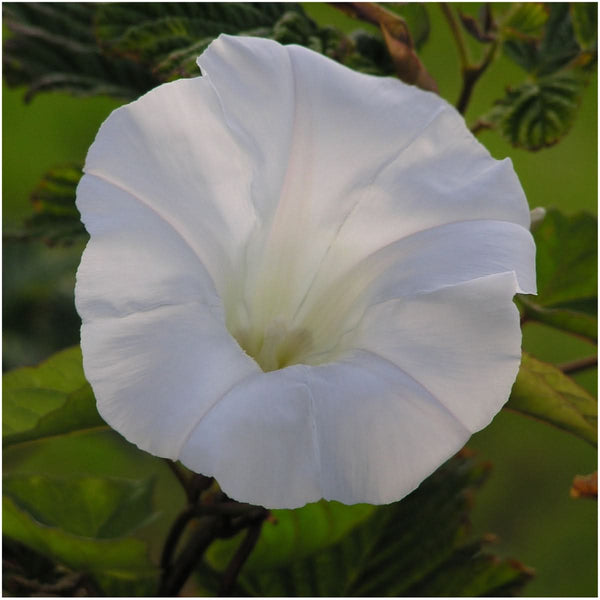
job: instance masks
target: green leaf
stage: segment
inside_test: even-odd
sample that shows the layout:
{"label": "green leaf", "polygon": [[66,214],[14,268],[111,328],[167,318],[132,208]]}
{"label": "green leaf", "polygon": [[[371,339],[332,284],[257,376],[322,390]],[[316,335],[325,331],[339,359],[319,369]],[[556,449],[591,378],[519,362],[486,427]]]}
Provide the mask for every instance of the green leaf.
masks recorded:
{"label": "green leaf", "polygon": [[[6,499],[17,513],[10,518],[17,521],[8,528],[7,513],[4,514],[4,533],[56,562],[69,566],[74,571],[90,572],[103,594],[110,596],[149,596],[156,592],[156,569],[146,555],[158,556],[168,530],[176,516],[186,504],[184,494],[163,460],[141,451],[106,426],[38,439],[4,448],[3,468],[6,479],[15,481],[22,489],[20,504],[4,490]],[[39,488],[45,491],[53,484],[64,482],[79,495],[68,505],[76,514],[72,521],[59,506],[52,512],[45,499],[38,499],[31,493],[37,476],[41,481]],[[94,539],[72,533],[76,525],[82,533],[96,531],[103,537]],[[103,500],[99,506],[94,498],[94,488]],[[50,497],[60,498],[60,489],[49,492]],[[105,551],[109,556],[109,564],[102,563]],[[152,512],[148,513],[151,492],[152,496]],[[51,518],[61,526],[50,526]],[[123,533],[128,537],[113,537]],[[122,501],[119,505],[115,500],[120,497]],[[111,512],[111,505],[119,507]]]}
{"label": "green leaf", "polygon": [[539,47],[537,72],[541,75],[554,73],[570,63],[579,53],[579,46],[575,38],[575,34],[569,13],[569,3],[563,2],[546,4],[549,14],[545,30],[545,34]]}
{"label": "green leaf", "polygon": [[105,426],[96,409],[93,393],[83,374],[81,352],[78,346],[59,352],[37,367],[27,367],[18,369],[3,375],[3,446],[8,446],[19,443],[93,427]]}
{"label": "green leaf", "polygon": [[26,220],[26,228],[21,237],[41,238],[49,245],[61,244],[68,245],[79,239],[87,238],[87,234],[80,219],[80,215],[75,204],[77,185],[82,175],[81,166],[61,166],[53,169],[46,173],[32,193],[31,198],[34,209],[34,214]]}
{"label": "green leaf", "polygon": [[528,81],[513,89],[509,89],[505,98],[497,102],[489,113],[481,117],[480,121],[491,127],[499,127],[501,132],[513,146],[531,150],[536,150],[554,145],[567,134],[573,122],[580,103],[583,90],[583,80],[571,72],[565,71],[546,76],[534,81]]}
{"label": "green leaf", "polygon": [[3,493],[11,498],[17,506],[28,513],[40,524],[57,528],[74,535],[92,538],[115,538],[130,534],[154,517],[152,498],[154,482],[150,480],[135,481],[124,479],[83,476],[61,477],[42,475],[18,474],[4,476],[3,481]]}
{"label": "green leaf", "polygon": [[555,209],[549,209],[544,219],[533,234],[537,246],[536,261],[538,288],[538,296],[519,296],[526,319],[536,320],[551,326],[586,337],[594,341],[597,341],[597,219],[586,212],[567,216]]}
{"label": "green leaf", "polygon": [[139,589],[141,581],[147,595],[152,592],[157,573],[149,559],[146,544],[135,538],[96,539],[75,535],[59,528],[41,524],[32,515],[21,508],[11,497],[4,495],[3,500],[3,533],[10,538],[26,545],[53,559],[63,563],[73,570],[89,573],[101,582],[107,593],[118,590],[129,591],[133,587]]}
{"label": "green leaf", "polygon": [[569,4],[570,14],[575,36],[581,49],[585,51],[597,52],[597,35],[598,7],[597,3],[589,2],[575,2]]}
{"label": "green leaf", "polygon": [[[272,519],[264,523],[259,540],[248,560],[245,567],[248,572],[278,567],[311,554],[324,547],[335,543],[359,522],[365,519],[375,510],[371,505],[363,504],[348,506],[335,502],[320,501],[295,510],[272,510]],[[218,540],[207,550],[206,559],[210,566],[216,569],[222,569],[228,564],[243,538],[243,533],[228,540]]]}
{"label": "green leaf", "polygon": [[[374,507],[353,525],[346,534],[314,552],[277,567],[268,562],[244,566],[236,593],[263,596],[381,596],[413,595],[421,588],[426,590],[430,580],[441,596],[458,590],[484,595],[497,590],[520,589],[526,579],[521,570],[512,567],[511,563],[485,558],[472,545],[464,546],[468,527],[467,517],[472,494],[483,482],[487,473],[487,467],[466,456],[457,456],[422,483],[420,487],[402,501],[386,506]],[[330,502],[330,510],[336,513],[342,506]],[[462,579],[456,579],[459,572]]]}
{"label": "green leaf", "polygon": [[27,85],[26,102],[41,91],[65,91],[79,96],[108,95],[124,99],[133,99],[160,83],[148,69],[128,59],[117,59],[105,56],[97,45],[93,27],[94,15],[98,5],[91,3],[9,3],[3,5],[4,24],[12,34],[5,41],[3,47],[3,71],[6,82],[12,86]]}
{"label": "green leaf", "polygon": [[110,55],[127,58],[145,65],[152,71],[160,74],[161,79],[166,80],[181,76],[198,75],[198,69],[194,59],[221,33],[240,35],[270,35],[274,24],[288,11],[301,11],[297,5],[273,3],[170,3],[107,3],[99,6],[96,16],[96,32],[100,45]]}
{"label": "green leaf", "polygon": [[534,571],[513,560],[500,560],[495,556],[491,555],[484,550],[487,540],[484,539],[459,549],[437,569],[408,591],[405,595],[416,597],[471,597],[492,596],[496,597],[517,596],[523,587],[534,575]]}
{"label": "green leaf", "polygon": [[[579,55],[580,49],[575,37],[567,3],[554,3],[542,5],[532,3],[516,4],[513,11],[508,14],[502,29],[504,39],[503,50],[504,54],[523,68],[537,77],[553,74],[567,66]],[[540,30],[541,24],[546,25]]]}
{"label": "green leaf", "polygon": [[534,39],[540,37],[543,32],[543,28],[548,20],[548,12],[542,3],[534,2],[524,2],[520,3],[515,3],[502,22],[503,33],[505,37],[509,38],[524,39],[529,37]]}
{"label": "green leaf", "polygon": [[597,401],[585,390],[576,384],[572,379],[565,375],[556,367],[538,360],[524,353],[520,369],[506,408],[510,409],[546,422],[580,437],[593,445],[597,445]]}
{"label": "green leaf", "polygon": [[552,327],[587,338],[593,342],[597,342],[598,322],[597,316],[566,308],[544,308],[535,302],[535,297],[531,296],[520,296],[519,301],[523,311],[523,316],[530,321],[536,321]]}
{"label": "green leaf", "polygon": [[[4,43],[4,72],[8,85],[28,85],[27,100],[40,91],[61,90],[80,95],[106,94],[127,100],[135,98],[166,81],[200,74],[195,60],[220,33],[269,37],[283,43],[301,44],[347,65],[367,72],[388,75],[394,72],[390,58],[381,39],[371,36],[368,53],[362,54],[361,45],[331,26],[321,28],[308,18],[299,4],[291,3],[170,3],[73,3],[66,6],[51,4],[9,4],[4,7],[5,23],[12,34]],[[424,7],[404,8],[408,18],[414,22],[419,39],[425,39],[429,27]],[[381,51],[374,57],[373,48],[376,44]]]}
{"label": "green leaf", "polygon": [[[359,43],[332,27],[320,28],[305,14],[300,5],[292,3],[136,3],[130,4],[108,3],[100,6],[96,19],[96,33],[105,52],[143,63],[162,80],[199,74],[196,59],[219,34],[250,35],[271,38],[283,44],[299,44],[326,55],[347,65],[370,73],[393,74],[393,66],[382,40],[371,35],[367,44],[362,36]],[[421,14],[421,26],[425,23]],[[410,9],[411,13],[421,11]]]}
{"label": "green leaf", "polygon": [[[185,505],[185,495],[164,460],[139,450],[115,432],[106,427],[75,431],[68,434],[36,439],[24,444],[16,444],[4,449],[3,464],[5,476],[18,480],[40,475],[43,484],[63,481],[82,482],[67,484],[82,488],[81,495],[97,484],[93,481],[87,488],[87,480],[125,481],[120,488],[120,496],[131,496],[128,504],[122,504],[121,509],[112,516],[102,513],[107,517],[101,519],[100,534],[110,536],[126,532],[131,524],[136,527],[135,535],[151,541],[154,556],[158,553],[167,531],[178,513]],[[147,503],[151,492],[150,487],[154,488],[153,497],[156,519],[147,522],[141,517],[135,517],[133,513],[140,512]],[[109,500],[112,496],[107,492],[103,492]]]}

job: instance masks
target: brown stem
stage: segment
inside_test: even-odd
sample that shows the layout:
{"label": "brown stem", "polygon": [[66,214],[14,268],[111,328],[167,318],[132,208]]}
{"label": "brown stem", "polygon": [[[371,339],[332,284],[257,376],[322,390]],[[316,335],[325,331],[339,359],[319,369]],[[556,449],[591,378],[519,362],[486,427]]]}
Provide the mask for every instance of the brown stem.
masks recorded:
{"label": "brown stem", "polygon": [[233,517],[242,515],[246,515],[255,511],[265,511],[266,509],[249,504],[233,501],[229,501],[212,504],[201,504],[196,507],[197,514],[202,515],[219,515]]}
{"label": "brown stem", "polygon": [[476,83],[491,63],[495,55],[497,47],[497,42],[493,42],[483,59],[478,65],[470,66],[463,70],[463,84],[459,98],[456,104],[457,110],[464,115],[469,103]]}
{"label": "brown stem", "polygon": [[491,63],[496,53],[498,42],[494,41],[479,64],[473,65],[470,61],[467,45],[463,36],[461,27],[454,15],[450,6],[446,3],[441,3],[441,9],[448,23],[456,44],[459,58],[462,78],[462,88],[458,99],[456,105],[457,110],[464,115],[467,109],[469,103],[476,83]]}
{"label": "brown stem", "polygon": [[264,518],[250,526],[244,539],[227,567],[222,580],[218,595],[222,597],[230,595],[234,587],[238,575],[257,542],[259,538]]}
{"label": "brown stem", "polygon": [[161,568],[165,570],[170,567],[172,560],[171,560],[179,540],[188,523],[195,515],[196,511],[194,506],[188,506],[175,520],[168,534],[164,545],[160,563]]}
{"label": "brown stem", "polygon": [[564,363],[557,365],[557,366],[563,373],[567,374],[571,374],[579,372],[597,366],[597,356],[591,356]]}
{"label": "brown stem", "polygon": [[[175,520],[166,538],[160,562],[162,573],[158,592],[158,596],[175,596],[184,584],[208,547],[215,539],[231,537],[248,527],[252,532],[241,545],[235,560],[226,572],[226,577],[222,586],[226,590],[233,586],[238,573],[255,544],[260,532],[260,525],[270,513],[263,507],[232,501],[220,490],[201,498],[202,492],[211,486],[214,479],[200,475],[195,475],[186,479],[186,491],[190,500],[188,504]],[[176,552],[184,533],[193,520],[194,523],[182,549],[175,558]]]}
{"label": "brown stem", "polygon": [[191,535],[187,544],[178,557],[174,564],[163,572],[163,577],[159,587],[158,596],[165,597],[177,596],[179,592],[208,547],[219,535],[223,527],[223,518],[218,516],[201,518],[198,523],[197,530]]}
{"label": "brown stem", "polygon": [[202,493],[208,489],[212,484],[214,480],[212,477],[205,476],[201,474],[195,474],[191,479],[189,486],[189,498],[191,503],[196,503]]}
{"label": "brown stem", "polygon": [[189,500],[190,499],[189,486],[189,478],[185,476],[180,467],[174,461],[169,459],[164,459],[167,465],[171,471],[175,476],[182,486]]}
{"label": "brown stem", "polygon": [[478,119],[470,128],[471,133],[476,136],[481,132],[493,128],[493,126],[491,123]]}
{"label": "brown stem", "polygon": [[463,72],[468,69],[470,65],[470,61],[468,52],[468,48],[462,33],[462,30],[448,3],[442,2],[444,3],[440,3],[440,7],[449,25],[452,34],[456,43],[461,69]]}

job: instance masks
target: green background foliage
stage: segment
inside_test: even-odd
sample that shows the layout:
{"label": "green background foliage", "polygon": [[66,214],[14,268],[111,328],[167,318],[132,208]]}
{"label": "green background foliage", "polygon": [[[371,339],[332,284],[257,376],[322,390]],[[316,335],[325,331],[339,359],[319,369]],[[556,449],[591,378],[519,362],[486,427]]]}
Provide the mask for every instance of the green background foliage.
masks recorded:
{"label": "green background foliage", "polygon": [[[150,594],[156,581],[155,562],[167,527],[184,501],[167,466],[126,443],[102,424],[94,410],[92,393],[78,368],[78,350],[69,350],[55,357],[50,369],[13,371],[4,380],[5,425],[5,532],[24,543],[46,550],[75,567],[89,569],[104,588],[111,593]],[[518,34],[534,35],[544,30],[549,18],[532,5],[512,13],[510,25],[515,34],[504,39],[505,51],[479,80],[465,117],[471,125],[484,114],[498,120],[499,130],[483,130],[478,137],[496,158],[511,157],[531,206],[555,207],[536,232],[540,257],[540,296],[522,298],[523,309],[537,321],[524,323],[523,348],[536,358],[556,365],[595,354],[596,235],[597,191],[597,74],[590,68],[580,95],[567,94],[557,129],[541,136],[534,127],[519,130],[494,102],[499,99],[531,92],[531,87],[561,76],[561,69],[575,50],[566,42],[536,54]],[[77,98],[55,91],[37,95],[24,105],[25,88],[3,87],[4,370],[37,363],[58,350],[77,344],[79,322],[73,306],[74,276],[86,235],[65,246],[60,244],[78,227],[67,200],[73,173],[69,166],[81,164],[101,122],[122,102],[106,96]],[[596,595],[597,507],[592,501],[568,497],[573,475],[596,470],[596,451],[587,441],[513,411],[536,413],[527,390],[539,386],[531,377],[542,377],[534,367],[535,375],[522,371],[516,390],[526,390],[511,400],[512,411],[502,411],[488,428],[474,436],[468,446],[492,464],[486,484],[478,488],[471,514],[474,545],[460,551],[477,557],[484,587],[460,587],[460,568],[450,560],[460,548],[449,544],[447,556],[436,567],[439,581],[457,580],[456,594],[494,589],[492,579],[514,578],[514,570],[494,570],[490,580],[487,550],[504,558],[513,557],[536,569],[537,575],[524,589],[524,595]],[[312,588],[306,574],[330,562],[333,550],[361,557],[360,526],[371,518],[370,506],[335,513],[337,520],[328,517],[320,503],[291,518],[280,515],[277,543],[285,526],[296,532],[311,524],[317,541],[291,537],[290,547],[306,554],[293,556],[293,579],[305,592],[330,593],[327,582]],[[413,32],[420,31],[419,57],[438,84],[442,96],[453,103],[460,93],[459,63],[453,39],[438,5],[428,5],[429,23],[424,23],[421,13],[405,14]],[[322,50],[334,46],[338,38],[291,16],[274,31],[248,14],[233,30],[248,30],[292,42],[301,40]],[[196,40],[199,31],[174,22],[171,28],[179,35],[154,40],[162,57],[160,78],[177,77],[172,66],[199,53],[207,40]],[[561,411],[564,395],[582,411],[569,417],[588,441],[596,425],[590,419],[589,401],[597,392],[595,368],[573,376],[580,388],[568,383],[555,403]],[[121,81],[127,81],[130,50],[149,33],[142,28],[125,38],[112,19],[116,13],[105,7],[98,32],[123,63],[98,63],[103,69],[122,69]],[[240,585],[255,592],[282,591],[280,565],[272,565],[267,578],[253,574],[253,565],[285,556],[270,549],[268,523]],[[361,28],[372,35],[377,29],[323,4],[304,4],[304,9],[321,27],[332,25],[345,33]],[[574,34],[581,48],[596,48],[585,6],[572,9]],[[46,502],[64,491],[64,473],[70,473],[69,501],[88,510],[79,513],[77,523]],[[347,64],[369,71],[381,47],[374,45],[368,52],[343,56]],[[232,543],[220,542],[210,550],[207,569],[221,569]],[[395,592],[441,593],[432,574],[424,585]],[[537,105],[525,102],[511,108],[522,113],[526,123],[535,121]],[[532,153],[522,146],[537,146],[568,129],[568,134],[557,144]],[[356,545],[340,550],[342,533],[356,527]],[[319,537],[330,537],[331,547],[314,556],[306,545],[319,544]],[[424,535],[436,536],[440,528],[428,516],[423,512]],[[140,517],[127,530],[117,516],[134,510]],[[467,35],[468,47],[474,59],[482,57],[481,46]],[[49,248],[40,241],[20,239],[40,232],[57,247]],[[490,531],[499,538],[483,552],[481,538]],[[476,20],[479,5],[454,5]],[[135,83],[141,90],[154,79],[138,73]],[[121,12],[122,22],[135,18],[136,6]],[[67,167],[42,180],[50,170],[62,165]],[[21,224],[33,214],[37,210],[27,230]],[[50,529],[41,533],[34,519]],[[82,32],[77,43],[90,42]],[[556,38],[567,34],[559,27]],[[499,12],[512,7],[496,5]]]}

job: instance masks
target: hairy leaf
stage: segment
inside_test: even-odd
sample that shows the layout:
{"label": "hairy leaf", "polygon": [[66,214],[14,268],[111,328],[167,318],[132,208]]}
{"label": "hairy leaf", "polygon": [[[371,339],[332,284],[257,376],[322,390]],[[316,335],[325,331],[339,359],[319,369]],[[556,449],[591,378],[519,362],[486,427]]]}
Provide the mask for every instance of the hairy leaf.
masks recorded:
{"label": "hairy leaf", "polygon": [[510,396],[506,408],[513,410],[551,424],[559,428],[574,434],[594,445],[597,445],[597,401],[586,391],[554,366],[538,360],[524,353],[520,370]]}
{"label": "hairy leaf", "polygon": [[38,367],[26,367],[9,372],[3,376],[3,443],[5,447],[18,443],[93,427],[105,425],[96,409],[93,393],[83,374],[81,354],[79,346],[59,352]]}
{"label": "hairy leaf", "polygon": [[[163,82],[178,78],[199,75],[196,59],[220,33],[269,37],[285,44],[293,43],[303,45],[356,69],[371,73],[387,75],[394,73],[394,66],[382,40],[369,34],[369,44],[359,43],[332,27],[319,27],[306,15],[299,4],[286,3],[73,3],[68,5],[40,3],[4,5],[5,23],[12,34],[4,45],[4,72],[8,85],[27,85],[26,99],[43,90],[60,90],[80,95],[106,94],[127,100],[135,98]],[[428,21],[423,8],[409,8],[405,11],[418,26],[419,39],[425,39],[428,29]],[[372,51],[376,45],[380,51],[376,53]],[[44,217],[37,220],[43,225]],[[369,51],[363,54],[365,46]]]}
{"label": "hairy leaf", "polygon": [[526,318],[539,321],[557,328],[587,337],[593,341],[597,341],[597,219],[590,214],[582,213],[568,216],[555,209],[549,209],[544,219],[534,233],[537,249],[536,255],[538,287],[538,296],[521,296],[520,300]]}
{"label": "hairy leaf", "polygon": [[354,68],[376,74],[392,74],[393,67],[382,42],[370,35],[371,45],[378,45],[380,51],[377,56],[362,51],[363,47],[332,27],[320,28],[305,14],[300,5],[292,3],[144,3],[124,4],[114,3],[102,5],[97,14],[96,29],[100,43],[106,52],[144,63],[158,77],[165,80],[198,74],[196,59],[220,33],[269,37],[283,44],[300,44]]}
{"label": "hairy leaf", "polygon": [[490,127],[498,127],[512,145],[529,150],[536,150],[556,144],[570,129],[576,115],[583,91],[583,80],[572,72],[566,71],[546,76],[536,80],[527,81],[514,89],[509,89],[505,98],[497,102],[491,111],[479,119],[481,122]]}
{"label": "hairy leaf", "polygon": [[576,40],[569,10],[569,4],[565,2],[547,3],[549,14],[545,29],[545,34],[539,46],[539,57],[537,71],[540,76],[556,72],[570,63],[579,53],[579,46]]}
{"label": "hairy leaf", "polygon": [[41,238],[49,245],[68,245],[79,239],[87,238],[87,234],[80,219],[80,215],[75,204],[76,188],[82,173],[80,166],[64,166],[55,168],[46,173],[31,195],[34,211],[33,215],[26,220],[26,225],[21,237]]}
{"label": "hairy leaf", "polygon": [[451,557],[425,578],[409,589],[405,595],[415,597],[471,597],[492,596],[497,597],[518,596],[523,587],[534,575],[534,571],[515,560],[501,560],[486,551],[487,537],[477,542],[463,546],[453,553]]}
{"label": "hairy leaf", "polygon": [[215,37],[222,33],[268,36],[272,31],[272,27],[287,11],[300,11],[297,5],[272,3],[170,3],[108,3],[100,5],[96,17],[96,34],[103,49],[112,55],[129,58],[134,61],[145,65],[163,80],[184,76],[198,75],[198,70],[195,60]]}
{"label": "hairy leaf", "polygon": [[576,39],[581,49],[587,51],[597,51],[597,33],[598,7],[597,3],[589,2],[575,2],[569,4],[571,19]]}
{"label": "hairy leaf", "polygon": [[93,29],[93,18],[98,5],[91,3],[9,3],[3,5],[4,24],[12,34],[3,44],[3,69],[6,82],[13,86],[25,85],[29,88],[25,97],[27,101],[41,91],[65,91],[79,96],[96,95],[109,95],[127,100],[135,98],[160,83],[146,68],[127,59],[106,58],[97,45]]}
{"label": "hairy leaf", "polygon": [[522,3],[515,6],[513,11],[508,14],[503,26],[504,41],[503,50],[506,55],[520,66],[537,77],[553,74],[565,67],[577,57],[580,51],[575,35],[567,3],[554,3],[543,5],[531,3]]}
{"label": "hairy leaf", "polygon": [[[236,593],[263,596],[388,596],[425,594],[434,588],[439,595],[482,595],[519,589],[530,575],[506,562],[501,562],[481,552],[482,541],[464,546],[468,529],[467,518],[471,495],[485,479],[487,467],[466,456],[458,456],[449,461],[404,500],[387,506],[373,507],[340,538],[332,536],[330,543],[305,556],[298,556],[288,564],[277,566],[267,560],[245,565]],[[330,510],[337,511],[341,506],[330,502]]]}
{"label": "hairy leaf", "polygon": [[504,35],[509,38],[523,39],[540,37],[543,32],[543,28],[548,20],[548,14],[547,10],[543,4],[538,2],[523,2],[514,4],[502,23],[504,31]]}

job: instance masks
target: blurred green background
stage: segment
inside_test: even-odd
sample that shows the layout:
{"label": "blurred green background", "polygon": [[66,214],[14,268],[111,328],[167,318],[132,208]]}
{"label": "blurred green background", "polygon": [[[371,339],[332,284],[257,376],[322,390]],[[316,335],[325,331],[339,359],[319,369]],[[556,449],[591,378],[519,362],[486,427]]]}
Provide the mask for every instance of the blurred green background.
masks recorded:
{"label": "blurred green background", "polygon": [[[23,103],[24,90],[3,89],[3,278],[4,293],[3,368],[37,363],[58,349],[78,343],[79,322],[73,306],[74,278],[82,247],[49,248],[40,243],[16,241],[11,235],[31,212],[29,194],[46,170],[63,163],[82,162],[101,122],[120,103],[108,98],[78,99],[55,93],[38,95],[28,106]],[[474,436],[469,445],[494,465],[490,480],[475,500],[473,516],[474,533],[494,532],[499,538],[492,550],[500,555],[513,557],[536,569],[537,577],[525,588],[528,596],[597,596],[597,504],[591,501],[570,499],[569,490],[573,476],[596,470],[597,452],[581,440],[543,424],[503,411],[486,430]],[[568,214],[583,210],[597,214],[597,81],[596,76],[586,91],[579,114],[570,134],[558,146],[535,153],[512,149],[496,132],[482,132],[480,139],[496,158],[511,156],[531,206],[556,206]],[[453,103],[458,96],[460,84],[455,46],[438,5],[428,5],[432,25],[429,40],[419,55],[438,84],[442,96]],[[539,325],[525,326],[523,347],[546,361],[561,362],[596,353],[595,347]],[[469,124],[504,93],[505,86],[522,82],[525,73],[502,57],[491,66],[477,86],[466,117]],[[306,11],[321,24],[332,24],[347,31],[370,27],[351,19],[326,4],[304,4]],[[590,391],[597,393],[597,370],[591,370],[575,378]]]}

